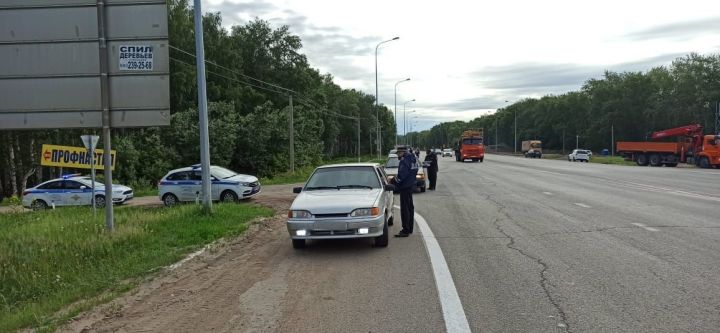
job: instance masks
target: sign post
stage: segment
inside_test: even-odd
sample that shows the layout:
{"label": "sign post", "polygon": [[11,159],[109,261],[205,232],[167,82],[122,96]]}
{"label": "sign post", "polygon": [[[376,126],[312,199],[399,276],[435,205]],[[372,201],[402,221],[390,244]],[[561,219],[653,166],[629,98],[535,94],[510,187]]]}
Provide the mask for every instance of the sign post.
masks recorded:
{"label": "sign post", "polygon": [[93,216],[96,216],[95,191],[95,181],[96,177],[95,170],[95,164],[94,155],[95,147],[98,141],[99,136],[91,135],[82,135],[81,138],[87,151],[90,157],[91,171],[91,190],[92,192],[90,201],[93,211]]}

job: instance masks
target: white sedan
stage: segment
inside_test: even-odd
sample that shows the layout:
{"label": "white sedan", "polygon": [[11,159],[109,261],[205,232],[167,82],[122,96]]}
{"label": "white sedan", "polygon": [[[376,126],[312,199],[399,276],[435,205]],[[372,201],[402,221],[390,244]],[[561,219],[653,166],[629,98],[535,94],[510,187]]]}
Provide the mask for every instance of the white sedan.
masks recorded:
{"label": "white sedan", "polygon": [[[23,193],[23,206],[35,210],[41,210],[50,207],[64,206],[91,205],[93,194],[94,193],[96,207],[104,207],[106,203],[105,192],[105,184],[96,181],[94,190],[93,192],[90,178],[77,175],[67,175],[61,178],[51,180],[40,184],[34,187],[26,189]],[[134,195],[132,188],[123,185],[113,184],[113,203],[122,204],[132,199]]]}
{"label": "white sedan", "polygon": [[[202,177],[200,165],[193,165],[193,166],[170,171],[167,175],[162,178],[158,185],[159,196],[166,206],[172,206],[181,202],[189,202],[201,199]],[[217,166],[211,166],[210,170],[211,178],[211,199],[215,201],[231,202],[252,197],[260,193],[261,187],[257,177],[249,175],[239,174],[228,169]]]}

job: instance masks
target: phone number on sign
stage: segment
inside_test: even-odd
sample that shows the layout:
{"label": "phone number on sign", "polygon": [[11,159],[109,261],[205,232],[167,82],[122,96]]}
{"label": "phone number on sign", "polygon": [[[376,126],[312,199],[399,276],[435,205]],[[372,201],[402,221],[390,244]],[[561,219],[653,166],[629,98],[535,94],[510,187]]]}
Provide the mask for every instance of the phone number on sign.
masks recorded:
{"label": "phone number on sign", "polygon": [[125,70],[152,70],[153,65],[152,61],[128,61],[120,64],[120,69]]}

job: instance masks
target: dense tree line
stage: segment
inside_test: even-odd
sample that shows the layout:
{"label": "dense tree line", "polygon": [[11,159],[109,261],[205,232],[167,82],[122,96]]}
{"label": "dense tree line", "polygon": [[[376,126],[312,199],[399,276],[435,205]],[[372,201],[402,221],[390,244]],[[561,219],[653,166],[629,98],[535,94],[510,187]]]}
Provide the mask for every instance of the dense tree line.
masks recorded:
{"label": "dense tree line", "polygon": [[489,115],[485,115],[468,122],[458,121],[438,124],[429,130],[408,134],[418,146],[427,147],[454,146],[463,130],[473,128],[484,128],[486,143],[492,145],[499,144],[500,150],[513,151],[515,118],[517,114],[517,129],[518,151],[522,140],[541,139],[545,148],[551,150],[574,149],[577,134],[580,147],[595,150],[610,149],[613,128],[615,141],[643,141],[654,131],[697,123],[705,127],[706,134],[715,131],[714,115],[720,96],[720,55],[704,55],[692,54],[677,59],[667,66],[653,68],[645,72],[605,72],[604,78],[588,80],[580,90],[560,95],[550,95],[539,98],[529,98],[518,101]]}
{"label": "dense tree line", "polygon": [[[243,172],[264,176],[269,176],[289,169],[289,99],[293,97],[296,167],[311,165],[323,159],[338,156],[354,156],[359,148],[363,154],[374,153],[377,112],[374,97],[355,90],[343,89],[334,83],[332,77],[311,67],[301,51],[302,43],[299,37],[291,34],[287,26],[274,28],[266,21],[256,19],[244,25],[233,26],[229,31],[222,26],[220,12],[204,15],[203,26],[207,65],[207,84],[211,162]],[[152,185],[171,169],[199,163],[197,93],[194,52],[193,11],[186,0],[171,0],[169,6],[171,123],[169,127],[113,130],[112,146],[118,152],[115,176],[120,182],[133,185]],[[63,130],[0,131],[0,194],[8,195],[20,193],[24,187],[59,175],[59,168],[39,167],[41,144],[81,146],[80,134],[99,134],[99,130]],[[387,151],[395,135],[392,114],[385,106],[379,106],[383,151]],[[360,143],[357,136],[358,121],[360,126]]]}

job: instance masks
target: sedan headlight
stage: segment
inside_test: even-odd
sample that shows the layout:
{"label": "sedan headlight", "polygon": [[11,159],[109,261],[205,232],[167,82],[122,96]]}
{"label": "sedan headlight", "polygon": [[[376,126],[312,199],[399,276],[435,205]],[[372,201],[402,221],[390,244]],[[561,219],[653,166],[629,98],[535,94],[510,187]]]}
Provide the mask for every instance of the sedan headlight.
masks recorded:
{"label": "sedan headlight", "polygon": [[250,187],[250,183],[244,182],[240,182],[240,185],[244,187]]}
{"label": "sedan headlight", "polygon": [[373,207],[371,208],[364,208],[356,209],[351,212],[351,216],[354,217],[371,216],[375,216],[380,215],[380,209],[377,207]]}
{"label": "sedan headlight", "polygon": [[313,217],[312,216],[312,215],[309,211],[301,210],[292,210],[288,211],[288,218],[304,219]]}

